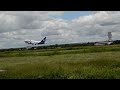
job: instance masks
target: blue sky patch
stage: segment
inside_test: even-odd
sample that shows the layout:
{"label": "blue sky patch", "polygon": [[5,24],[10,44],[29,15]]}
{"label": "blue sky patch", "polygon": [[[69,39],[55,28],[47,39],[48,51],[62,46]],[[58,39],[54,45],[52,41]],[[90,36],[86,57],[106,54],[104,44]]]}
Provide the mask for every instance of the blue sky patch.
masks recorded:
{"label": "blue sky patch", "polygon": [[89,15],[92,13],[89,11],[65,11],[63,16],[61,17],[64,19],[71,20],[76,18],[80,16],[84,16]]}

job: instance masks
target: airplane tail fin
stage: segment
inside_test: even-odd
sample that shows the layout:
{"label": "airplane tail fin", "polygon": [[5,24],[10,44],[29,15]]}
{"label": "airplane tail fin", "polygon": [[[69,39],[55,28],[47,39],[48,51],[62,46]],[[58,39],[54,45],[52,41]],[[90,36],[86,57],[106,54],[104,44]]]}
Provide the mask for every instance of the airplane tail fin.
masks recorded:
{"label": "airplane tail fin", "polygon": [[46,36],[40,43],[37,44],[44,44],[46,40]]}

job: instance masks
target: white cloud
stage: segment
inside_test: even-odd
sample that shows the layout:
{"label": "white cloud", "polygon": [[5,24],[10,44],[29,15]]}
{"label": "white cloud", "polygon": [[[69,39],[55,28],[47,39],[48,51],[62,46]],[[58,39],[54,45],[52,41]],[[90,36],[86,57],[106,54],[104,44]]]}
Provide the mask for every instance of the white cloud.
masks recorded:
{"label": "white cloud", "polygon": [[[0,43],[0,48],[11,47],[20,47],[25,46],[24,40],[27,39],[41,40],[44,36],[47,36],[47,44],[52,44],[69,43],[86,42],[90,41],[107,40],[107,33],[108,31],[112,31],[113,33],[113,39],[119,39],[120,36],[118,32],[120,32],[120,11],[92,11],[92,14],[85,16],[81,16],[70,21],[61,18],[61,16],[65,13],[62,11],[0,11],[0,39],[1,45]],[[58,16],[60,18],[55,18]]]}
{"label": "white cloud", "polygon": [[[95,13],[88,16],[84,16],[77,18],[73,20],[72,19],[73,24],[72,27],[75,28],[78,33],[78,35],[86,37],[89,37],[88,40],[85,41],[89,41],[93,40],[94,41],[99,39],[100,37],[100,40],[107,40],[107,32],[110,31],[114,31],[114,33],[120,32],[119,25],[120,27],[120,13],[118,10],[117,12],[111,11],[100,11],[102,12],[98,11],[100,12]],[[96,39],[94,38],[90,38],[92,37],[96,37]],[[117,37],[118,39],[120,38],[118,37]],[[113,37],[115,37],[114,35]]]}

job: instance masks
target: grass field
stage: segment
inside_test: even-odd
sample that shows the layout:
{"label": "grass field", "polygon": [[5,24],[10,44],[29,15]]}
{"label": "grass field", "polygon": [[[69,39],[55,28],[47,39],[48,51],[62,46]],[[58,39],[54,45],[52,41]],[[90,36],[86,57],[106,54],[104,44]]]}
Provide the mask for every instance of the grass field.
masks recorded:
{"label": "grass field", "polygon": [[0,52],[0,79],[120,79],[120,45],[112,45],[110,46],[92,46],[72,47],[66,48],[52,49],[48,49],[34,50],[14,51],[10,51]]}

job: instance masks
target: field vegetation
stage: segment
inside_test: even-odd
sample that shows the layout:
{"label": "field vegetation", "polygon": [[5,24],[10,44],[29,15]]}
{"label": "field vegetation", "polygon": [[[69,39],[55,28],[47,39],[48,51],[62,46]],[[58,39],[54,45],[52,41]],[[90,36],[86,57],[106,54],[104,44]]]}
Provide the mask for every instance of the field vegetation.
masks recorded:
{"label": "field vegetation", "polygon": [[0,52],[0,79],[120,79],[120,45],[113,45],[107,46],[80,46],[72,47],[60,48],[48,49],[30,50],[10,51],[6,51]]}

